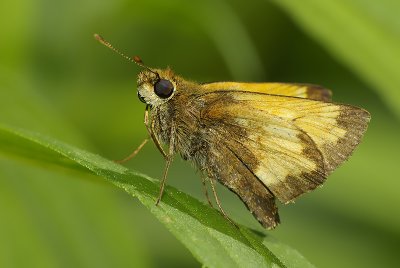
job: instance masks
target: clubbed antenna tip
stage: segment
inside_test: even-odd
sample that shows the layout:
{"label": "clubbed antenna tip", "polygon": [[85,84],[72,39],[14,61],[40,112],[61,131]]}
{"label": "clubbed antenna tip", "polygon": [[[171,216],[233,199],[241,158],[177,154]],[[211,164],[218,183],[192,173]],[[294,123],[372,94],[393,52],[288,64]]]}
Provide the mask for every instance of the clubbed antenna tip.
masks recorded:
{"label": "clubbed antenna tip", "polygon": [[103,36],[102,38],[99,34],[95,33],[94,36],[95,39],[99,41],[99,42],[104,44],[104,41]]}
{"label": "clubbed antenna tip", "polygon": [[105,46],[109,48],[115,52],[129,61],[137,63],[136,60],[130,57],[125,55],[125,54],[121,52],[113,46],[106,40],[101,36],[99,34],[95,33],[94,36],[95,39]]}

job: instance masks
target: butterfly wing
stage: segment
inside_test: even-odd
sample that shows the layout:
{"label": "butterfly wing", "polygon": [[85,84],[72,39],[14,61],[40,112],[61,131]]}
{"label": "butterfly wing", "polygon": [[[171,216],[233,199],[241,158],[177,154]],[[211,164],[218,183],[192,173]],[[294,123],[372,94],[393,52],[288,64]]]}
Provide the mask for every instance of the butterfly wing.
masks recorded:
{"label": "butterfly wing", "polygon": [[198,97],[199,101],[204,103],[200,118],[201,122],[208,131],[210,147],[209,168],[208,173],[234,191],[244,202],[259,221],[266,227],[274,227],[279,220],[277,209],[274,203],[274,197],[285,203],[290,202],[303,193],[310,191],[323,183],[326,177],[339,165],[348,158],[360,141],[370,119],[369,113],[362,109],[351,106],[294,97],[272,95],[255,92],[239,92],[235,90],[222,90],[215,92],[208,92]]}
{"label": "butterfly wing", "polygon": [[311,84],[289,83],[251,83],[229,82],[216,82],[212,83],[202,84],[202,89],[213,92],[227,89],[248,92],[255,92],[273,95],[277,95],[297,97],[323,101],[331,101],[331,97],[332,95],[331,91],[320,86]]}
{"label": "butterfly wing", "polygon": [[[247,207],[261,224],[266,228],[271,229],[275,227],[279,222],[279,217],[274,195],[254,173],[252,164],[255,160],[253,153],[240,144],[233,144],[239,136],[235,129],[231,126],[222,131],[233,131],[234,134],[229,136],[226,134],[222,136],[217,132],[215,136],[210,135],[213,141],[209,146],[210,147],[206,157],[205,173],[212,179],[216,179],[221,183],[238,195]],[[231,141],[232,136],[237,136]],[[239,155],[237,150],[242,150]]]}

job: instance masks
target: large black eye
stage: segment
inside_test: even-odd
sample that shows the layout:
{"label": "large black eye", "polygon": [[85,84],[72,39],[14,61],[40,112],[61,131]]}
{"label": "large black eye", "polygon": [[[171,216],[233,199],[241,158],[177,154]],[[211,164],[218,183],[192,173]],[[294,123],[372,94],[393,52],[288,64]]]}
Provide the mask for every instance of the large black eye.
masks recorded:
{"label": "large black eye", "polygon": [[139,99],[142,103],[146,103],[146,102],[142,96],[141,96],[139,92],[137,92],[137,95]]}
{"label": "large black eye", "polygon": [[168,80],[164,79],[159,79],[154,85],[154,90],[155,94],[161,98],[167,98],[171,96],[173,92],[174,88],[173,84]]}

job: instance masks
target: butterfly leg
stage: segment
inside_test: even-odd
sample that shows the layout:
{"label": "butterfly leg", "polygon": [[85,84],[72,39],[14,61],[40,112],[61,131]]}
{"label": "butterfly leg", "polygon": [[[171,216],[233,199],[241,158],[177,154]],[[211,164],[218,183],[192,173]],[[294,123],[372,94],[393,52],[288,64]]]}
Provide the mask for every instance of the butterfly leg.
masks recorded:
{"label": "butterfly leg", "polygon": [[172,125],[171,130],[170,141],[169,145],[169,149],[168,153],[165,158],[166,158],[166,164],[165,166],[162,181],[161,179],[160,190],[159,195],[156,202],[156,205],[158,205],[162,197],[168,172],[170,165],[173,159],[174,151],[175,131],[175,129]]}
{"label": "butterfly leg", "polygon": [[[144,123],[148,132],[149,136],[149,137],[146,138],[130,155],[125,158],[121,160],[116,160],[113,162],[120,163],[124,163],[135,157],[148,141],[150,136],[154,140],[153,136],[151,134],[149,127],[149,110],[148,112],[149,107],[147,105],[145,110],[144,117]],[[165,158],[165,154],[162,150],[162,152],[164,156]]]}
{"label": "butterfly leg", "polygon": [[236,226],[238,226],[232,221],[234,220],[231,220],[222,207],[219,199],[215,188],[214,181],[211,177],[210,179],[210,183],[215,199],[219,209],[221,213],[224,217],[225,218],[231,223]]}
{"label": "butterfly leg", "polygon": [[130,155],[125,158],[121,160],[117,160],[114,162],[119,163],[124,163],[135,157],[148,141],[149,139],[149,137],[147,137]]}
{"label": "butterfly leg", "polygon": [[203,187],[204,193],[210,206],[213,208],[215,207],[213,205],[208,194],[208,192],[206,183],[206,179],[203,175],[201,176]]}
{"label": "butterfly leg", "polygon": [[165,159],[167,158],[167,155],[161,145],[156,135],[154,135],[154,130],[153,132],[154,126],[154,121],[149,122],[149,111],[150,107],[148,104],[145,109],[144,119],[144,123],[149,134],[156,146]]}

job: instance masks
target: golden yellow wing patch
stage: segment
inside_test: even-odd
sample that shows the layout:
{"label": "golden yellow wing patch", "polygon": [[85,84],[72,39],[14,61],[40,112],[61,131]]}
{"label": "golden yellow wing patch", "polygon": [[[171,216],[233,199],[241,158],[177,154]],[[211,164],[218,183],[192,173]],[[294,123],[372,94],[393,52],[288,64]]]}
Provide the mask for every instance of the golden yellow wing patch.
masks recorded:
{"label": "golden yellow wing patch", "polygon": [[316,85],[309,84],[283,83],[250,83],[228,82],[216,82],[212,83],[202,84],[202,88],[208,91],[235,90],[249,92],[255,92],[273,95],[277,95],[297,97],[323,101],[330,101],[332,95],[331,91],[320,86]]}
{"label": "golden yellow wing patch", "polygon": [[[233,152],[238,159],[281,201],[286,203],[291,201],[303,193],[311,190],[323,183],[326,177],[339,165],[348,158],[360,141],[370,119],[369,113],[362,109],[351,106],[292,97],[262,94],[254,92],[237,92],[233,90],[227,91],[211,92],[200,97],[208,104],[201,114],[201,121],[212,123],[216,136],[224,137],[219,140]],[[234,127],[236,131],[228,131]]]}

